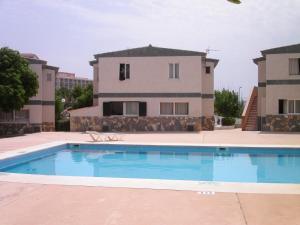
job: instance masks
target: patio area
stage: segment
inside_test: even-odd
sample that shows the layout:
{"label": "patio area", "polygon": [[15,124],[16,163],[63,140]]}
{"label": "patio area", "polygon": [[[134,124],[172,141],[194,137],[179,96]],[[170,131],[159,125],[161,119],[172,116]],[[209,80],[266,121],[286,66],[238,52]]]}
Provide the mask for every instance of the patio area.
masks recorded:
{"label": "patio area", "polygon": [[[150,224],[161,225],[197,225],[202,224],[235,225],[276,225],[281,224],[300,225],[300,195],[249,194],[231,193],[200,194],[196,192],[188,191],[155,190],[147,189],[111,188],[72,186],[11,183],[7,182],[0,182],[0,225],[20,225],[27,224],[46,225],[54,224],[65,225],[70,224],[87,225],[100,224],[111,225],[115,224],[130,225],[146,225]],[[193,133],[130,133],[122,134],[124,141],[135,143],[172,143],[239,144],[300,145],[300,134],[244,132],[237,129],[233,130]],[[39,133],[16,137],[0,139],[0,151],[3,152],[45,143],[62,140],[91,141],[88,135],[80,133]]]}

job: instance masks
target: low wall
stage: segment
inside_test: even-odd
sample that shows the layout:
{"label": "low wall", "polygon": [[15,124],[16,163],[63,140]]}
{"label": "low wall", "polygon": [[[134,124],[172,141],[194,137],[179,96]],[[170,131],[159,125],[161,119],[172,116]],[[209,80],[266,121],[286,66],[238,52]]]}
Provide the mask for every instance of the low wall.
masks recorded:
{"label": "low wall", "polygon": [[42,123],[41,131],[46,132],[56,131],[55,130],[55,123],[49,122],[46,122]]}
{"label": "low wall", "polygon": [[263,122],[262,127],[263,132],[264,131],[281,132],[300,132],[300,115],[269,115],[262,119]]}
{"label": "low wall", "polygon": [[40,132],[41,130],[41,126],[40,124],[36,124],[18,123],[0,123],[0,136],[11,136],[20,135],[28,133]]}
{"label": "low wall", "polygon": [[132,131],[130,132],[143,131],[188,131],[192,125],[194,131],[209,130],[213,130],[214,126],[214,117],[207,118],[201,117],[127,117],[119,116],[117,117],[70,117],[70,127],[71,131],[82,131],[91,130],[102,131],[125,132]]}
{"label": "low wall", "polygon": [[55,127],[54,123],[33,124],[25,123],[9,123],[1,122],[0,125],[0,136],[11,136],[20,135],[28,133],[32,133],[44,131],[55,131]]}

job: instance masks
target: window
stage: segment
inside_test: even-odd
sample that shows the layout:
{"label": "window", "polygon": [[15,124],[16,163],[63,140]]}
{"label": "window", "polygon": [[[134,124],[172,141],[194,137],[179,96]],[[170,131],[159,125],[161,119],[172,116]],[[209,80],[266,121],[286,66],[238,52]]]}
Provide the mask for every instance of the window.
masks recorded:
{"label": "window", "polygon": [[6,122],[13,121],[14,119],[14,117],[13,112],[6,112],[0,111],[0,121],[2,122]]}
{"label": "window", "polygon": [[283,99],[279,100],[279,114],[300,114],[300,100],[281,100]]}
{"label": "window", "polygon": [[111,102],[111,115],[123,115],[123,103],[121,102]]}
{"label": "window", "polygon": [[289,74],[292,75],[300,75],[300,58],[291,58],[293,59],[289,59]]}
{"label": "window", "polygon": [[15,111],[15,121],[21,121],[19,122],[29,121],[29,110],[21,110],[19,111]]}
{"label": "window", "polygon": [[175,104],[171,103],[160,103],[160,115],[171,115],[175,114],[173,112],[173,105]]}
{"label": "window", "polygon": [[188,107],[189,109],[188,103],[174,103],[170,102],[172,103],[160,103],[160,115],[188,115]]}
{"label": "window", "polygon": [[103,105],[103,116],[108,116],[117,115],[124,116],[122,115],[129,116],[146,116],[147,114],[147,106],[146,102],[104,102]]}
{"label": "window", "polygon": [[175,103],[175,114],[178,115],[188,115],[188,103]]}
{"label": "window", "polygon": [[295,108],[294,101],[293,100],[289,100],[288,103],[288,113],[291,114],[289,113],[294,113],[295,112]]}
{"label": "window", "polygon": [[130,64],[120,64],[119,76],[119,80],[122,81],[126,79],[130,79]]}
{"label": "window", "polygon": [[25,109],[18,111],[8,112],[8,113],[0,111],[0,121],[3,122],[28,122],[29,120],[29,110],[23,110]]}
{"label": "window", "polygon": [[174,79],[172,78],[179,79],[179,64],[177,63],[174,64],[170,63],[169,66],[169,78]]}
{"label": "window", "polygon": [[210,74],[211,72],[211,67],[210,66],[206,66],[206,74]]}
{"label": "window", "polygon": [[125,110],[125,115],[139,115],[139,106],[138,102],[124,102]]}
{"label": "window", "polygon": [[51,73],[47,73],[47,81],[51,81],[52,80],[52,76]]}

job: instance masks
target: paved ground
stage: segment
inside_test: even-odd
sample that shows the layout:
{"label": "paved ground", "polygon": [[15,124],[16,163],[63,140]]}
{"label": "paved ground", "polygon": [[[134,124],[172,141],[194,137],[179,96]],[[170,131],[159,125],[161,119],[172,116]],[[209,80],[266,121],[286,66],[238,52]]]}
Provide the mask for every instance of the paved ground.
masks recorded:
{"label": "paved ground", "polygon": [[[117,224],[126,225],[203,225],[211,224],[216,225],[279,225],[283,224],[294,225],[300,225],[300,195],[273,195],[253,194],[219,193],[212,195],[201,195],[195,192],[139,189],[90,187],[26,184],[0,182],[0,225],[7,225],[74,225],[113,225]],[[221,143],[237,144],[287,144],[300,145],[300,134],[261,134],[257,132],[241,132],[237,130],[231,131],[221,131],[194,133],[134,134],[123,134],[124,141],[141,142]],[[0,139],[0,151],[4,152],[15,149],[58,140],[89,140],[89,136],[78,133],[39,133],[13,138]]]}

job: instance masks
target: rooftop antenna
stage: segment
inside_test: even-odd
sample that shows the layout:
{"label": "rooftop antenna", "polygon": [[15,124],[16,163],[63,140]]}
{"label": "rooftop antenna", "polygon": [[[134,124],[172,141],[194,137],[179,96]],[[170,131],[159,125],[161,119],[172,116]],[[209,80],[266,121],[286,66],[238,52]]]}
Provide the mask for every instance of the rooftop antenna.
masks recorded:
{"label": "rooftop antenna", "polygon": [[205,50],[206,52],[206,54],[208,54],[213,51],[219,51],[221,50],[212,49],[209,47]]}

